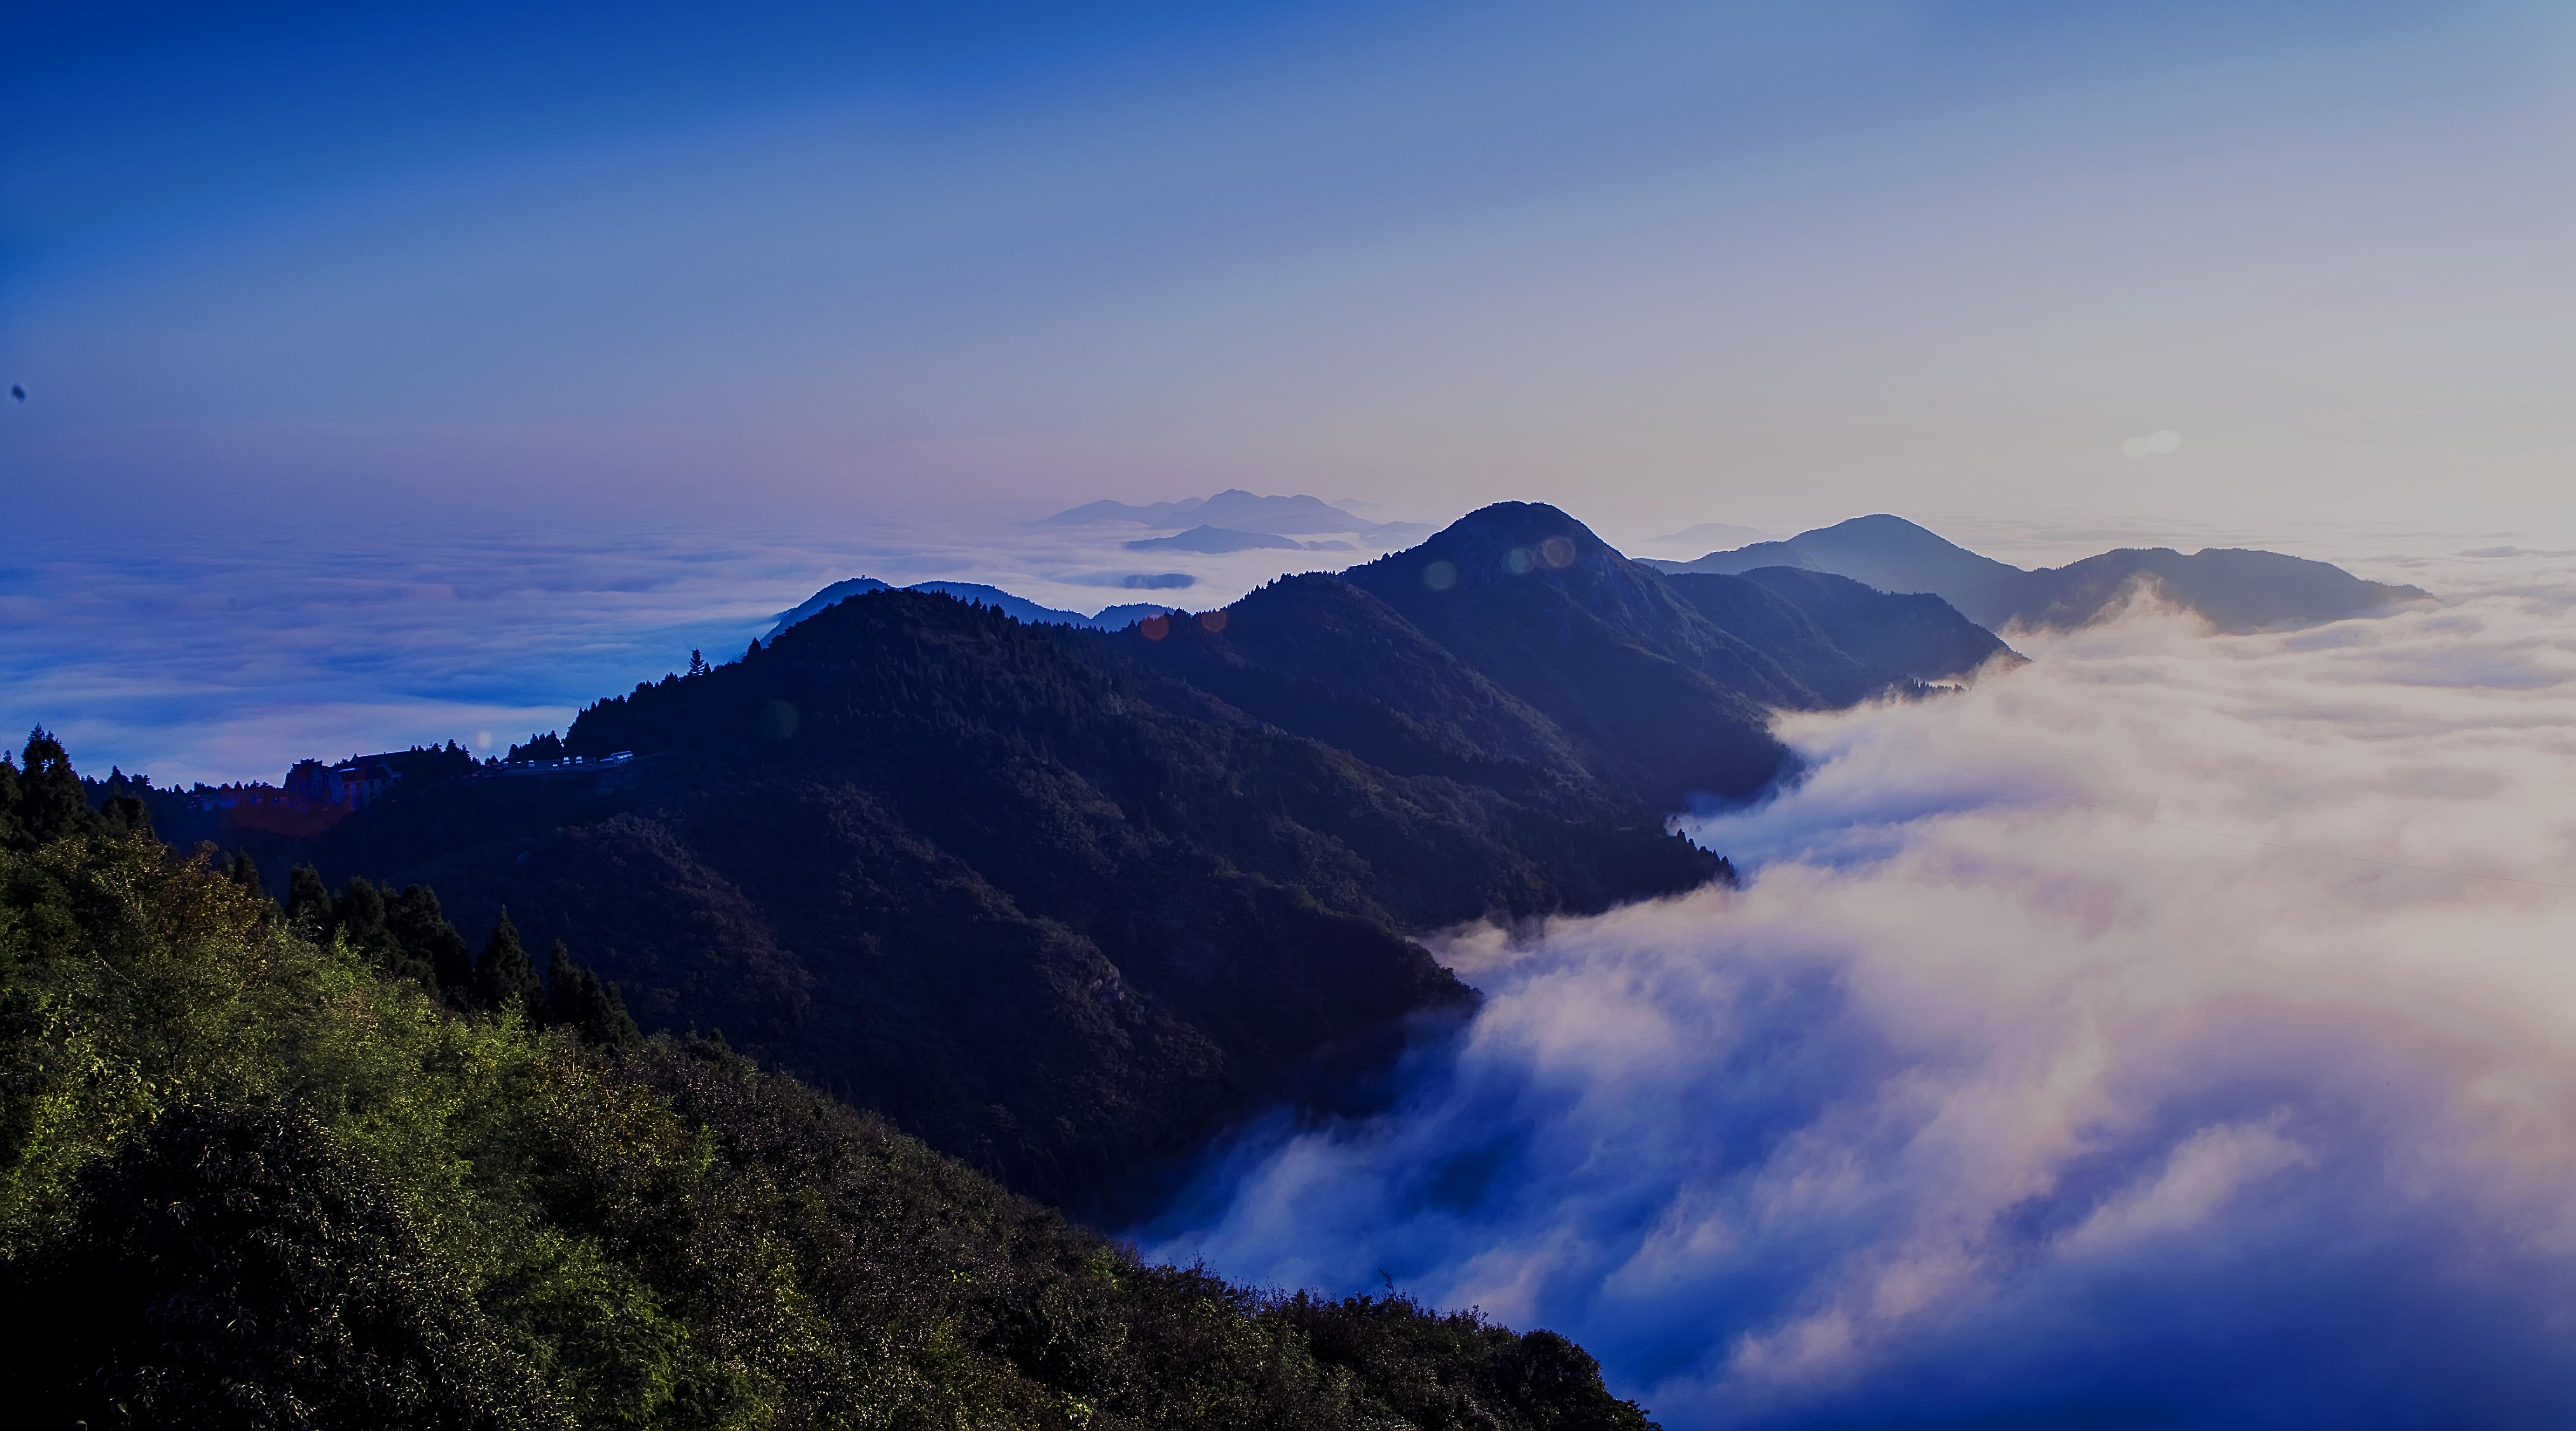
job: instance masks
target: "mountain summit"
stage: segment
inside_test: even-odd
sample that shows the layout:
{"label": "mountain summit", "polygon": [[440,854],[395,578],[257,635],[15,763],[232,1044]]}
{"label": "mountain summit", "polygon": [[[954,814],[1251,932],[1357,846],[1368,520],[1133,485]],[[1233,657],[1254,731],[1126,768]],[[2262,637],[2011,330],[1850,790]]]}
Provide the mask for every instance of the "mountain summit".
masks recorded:
{"label": "mountain summit", "polygon": [[[1213,629],[1129,633],[1136,654],[1284,728],[1347,744],[1396,769],[1447,770],[1455,759],[1548,770],[1555,781],[1576,780],[1605,803],[1674,809],[1696,796],[1750,796],[1783,770],[1788,755],[1768,733],[1769,711],[1839,706],[1877,690],[1963,673],[2009,652],[1937,599],[1894,598],[1833,577],[1790,592],[1735,577],[1668,578],[1620,554],[1579,521],[1547,504],[1510,502],[1483,507],[1410,549],[1341,573],[1288,578],[1236,602]],[[1904,630],[1903,651],[1853,655],[1873,626]]]}

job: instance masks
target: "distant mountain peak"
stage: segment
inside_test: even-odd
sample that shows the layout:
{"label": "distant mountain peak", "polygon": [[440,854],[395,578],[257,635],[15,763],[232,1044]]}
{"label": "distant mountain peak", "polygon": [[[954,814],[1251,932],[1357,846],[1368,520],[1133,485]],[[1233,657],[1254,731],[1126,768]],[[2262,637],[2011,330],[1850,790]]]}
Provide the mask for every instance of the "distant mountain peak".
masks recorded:
{"label": "distant mountain peak", "polygon": [[1063,511],[1046,520],[1051,524],[1135,523],[1157,528],[1177,529],[1186,526],[1212,527],[1235,532],[1277,535],[1362,532],[1382,525],[1376,521],[1310,495],[1260,495],[1241,488],[1229,488],[1204,498],[1136,505],[1112,501],[1096,501]]}
{"label": "distant mountain peak", "polygon": [[1237,530],[1202,523],[1176,535],[1127,541],[1121,545],[1129,551],[1179,550],[1215,554],[1252,550],[1303,550],[1305,545],[1294,538],[1268,533]]}
{"label": "distant mountain peak", "polygon": [[1849,538],[1867,538],[1882,541],[1901,541],[1924,545],[1936,544],[1945,549],[1966,551],[1916,522],[1888,513],[1874,513],[1851,518],[1803,535],[1816,536],[1829,533]]}
{"label": "distant mountain peak", "polygon": [[1596,566],[1623,557],[1582,523],[1551,504],[1503,501],[1472,511],[1424,541],[1422,545],[1388,560],[1413,560],[1427,567],[1426,584],[1437,590],[1448,584],[1430,565],[1453,567],[1455,580],[1483,583],[1567,569],[1583,564]]}
{"label": "distant mountain peak", "polygon": [[2368,615],[2429,596],[2417,588],[2364,581],[2328,564],[2269,552],[2207,549],[2187,557],[2169,548],[2119,549],[2056,568],[2030,571],[1975,553],[1901,517],[1878,512],[1791,537],[1708,554],[1690,562],[1647,562],[1662,573],[1740,574],[1782,566],[1842,575],[1889,592],[1934,592],[1992,631],[2022,625],[2063,629],[2088,623],[2115,607],[2123,592],[2141,582],[2153,584],[2164,599],[2199,614],[2223,629],[2242,631]]}

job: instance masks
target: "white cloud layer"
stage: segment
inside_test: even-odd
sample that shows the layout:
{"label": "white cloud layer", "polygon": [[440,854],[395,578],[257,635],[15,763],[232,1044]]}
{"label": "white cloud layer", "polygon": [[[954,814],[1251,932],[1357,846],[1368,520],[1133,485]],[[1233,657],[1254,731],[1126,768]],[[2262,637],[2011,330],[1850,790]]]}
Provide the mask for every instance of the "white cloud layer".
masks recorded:
{"label": "white cloud layer", "polygon": [[2544,1425],[2576,1396],[2576,870],[2576,576],[2492,560],[2417,575],[2456,598],[2438,609],[2290,634],[2216,638],[2158,611],[2023,648],[2037,659],[1954,698],[1787,723],[1811,774],[1768,804],[1695,827],[1748,871],[1746,885],[1522,932],[1462,932],[1438,951],[1489,996],[1466,1030],[1413,1054],[1373,1118],[1249,1130],[1144,1237],[1149,1252],[1260,1280],[1354,1292],[1378,1283],[1577,1337],[1669,1426],[1978,1425]]}
{"label": "white cloud layer", "polygon": [[[1379,555],[1374,546],[1337,552],[1126,552],[1135,528],[859,523],[796,530],[686,530],[528,520],[442,532],[360,513],[341,528],[277,537],[225,539],[146,527],[100,535],[0,532],[0,733],[12,743],[33,724],[53,728],[84,772],[141,771],[161,782],[279,780],[292,761],[491,735],[491,754],[537,730],[561,727],[581,705],[685,667],[692,648],[727,661],[789,609],[832,581],[863,574],[899,584],[942,579],[988,583],[1048,606],[1090,613],[1112,604],[1165,600],[1194,610],[1221,605],[1286,570],[1337,569]],[[1185,576],[1187,584],[1130,589],[1135,575]]]}

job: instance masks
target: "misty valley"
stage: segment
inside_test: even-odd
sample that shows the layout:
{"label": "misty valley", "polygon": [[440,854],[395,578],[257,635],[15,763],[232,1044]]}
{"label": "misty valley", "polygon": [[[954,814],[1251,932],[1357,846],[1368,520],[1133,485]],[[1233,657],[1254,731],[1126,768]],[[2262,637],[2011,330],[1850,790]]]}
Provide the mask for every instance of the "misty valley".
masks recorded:
{"label": "misty valley", "polygon": [[[1501,502],[1436,531],[1235,491],[1199,502],[1076,507],[1055,523],[1143,552],[1175,529],[1202,555],[1402,548],[1342,569],[1280,576],[1219,607],[1132,601],[1087,616],[978,582],[837,580],[733,654],[602,699],[495,758],[446,742],[216,787],[87,772],[43,729],[0,771],[1,1237],[13,1394],[39,1424],[221,1424],[1645,1427],[1856,1420],[1901,1393],[1934,1425],[2075,1407],[2105,1425],[2319,1404],[2304,1360],[2433,1334],[2406,1318],[2230,1360],[2276,1307],[2180,1321],[2167,1309],[2241,1273],[2230,1243],[2179,1265],[2162,1233],[2189,1226],[2296,1252],[2308,1276],[2407,1280],[2421,1317],[2476,1327],[2493,1355],[2537,1354],[2561,1285],[2547,1256],[2462,1244],[2446,1197],[2548,1198],[2550,1170],[2480,1182],[2512,1110],[2425,1105],[2547,1071],[2445,1041],[2394,931],[2515,860],[2433,821],[2420,848],[2353,848],[2382,782],[2426,781],[2454,755],[2388,753],[2485,720],[2500,667],[2458,684],[2456,720],[2404,692],[2465,648],[2528,662],[2518,617],[2266,551],[2127,549],[2035,572],[1988,559],[1885,515],[1681,560],[1633,561],[1557,507]],[[2337,1001],[2294,997],[2300,955],[2244,936],[2287,919],[2355,952]],[[2067,1382],[2039,1369],[2113,1327],[2149,1348]],[[2433,1277],[2431,1248],[2501,1269],[2473,1287]],[[2208,1367],[2188,1392],[2156,1376],[2175,1337]],[[2375,721],[2299,708],[2307,688],[2336,688]],[[2348,1067],[2302,1050],[2360,1041],[2376,1051]],[[2400,1176],[2439,1130],[2463,1146]]]}

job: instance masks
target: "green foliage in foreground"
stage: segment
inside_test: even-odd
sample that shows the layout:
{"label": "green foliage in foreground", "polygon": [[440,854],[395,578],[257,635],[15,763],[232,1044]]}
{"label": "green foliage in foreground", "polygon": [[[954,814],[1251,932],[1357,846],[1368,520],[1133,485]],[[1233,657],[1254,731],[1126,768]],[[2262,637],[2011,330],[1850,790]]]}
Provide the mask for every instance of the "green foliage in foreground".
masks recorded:
{"label": "green foliage in foreground", "polygon": [[759,1072],[716,1042],[619,1048],[525,1021],[524,1002],[463,1014],[335,933],[325,944],[245,884],[170,852],[140,826],[28,806],[1,763],[0,857],[0,1368],[16,1425],[268,1427],[1043,1427],[1200,1426],[1645,1427],[1637,1408],[1607,1396],[1591,1358],[1552,1333],[1514,1334],[1470,1314],[1436,1315],[1403,1298],[1332,1300],[1244,1291],[1194,1270],[1144,1266],[1134,1255],[789,1079]]}

